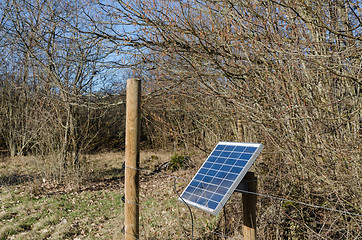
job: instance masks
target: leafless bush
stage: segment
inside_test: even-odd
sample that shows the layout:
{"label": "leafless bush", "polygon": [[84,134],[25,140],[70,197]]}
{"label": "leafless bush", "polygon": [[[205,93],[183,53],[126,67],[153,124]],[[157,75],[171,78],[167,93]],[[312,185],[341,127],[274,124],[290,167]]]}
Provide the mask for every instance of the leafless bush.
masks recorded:
{"label": "leafless bush", "polygon": [[100,123],[108,109],[108,104],[120,105],[117,103],[104,100],[102,94],[96,94],[95,88],[99,80],[105,77],[105,66],[100,66],[100,61],[108,54],[102,46],[102,41],[97,41],[83,36],[69,25],[73,23],[80,29],[85,26],[80,11],[85,6],[83,1],[72,2],[66,1],[42,3],[38,1],[3,1],[1,7],[0,48],[7,57],[1,65],[0,70],[1,83],[0,88],[1,100],[0,104],[1,123],[0,128],[11,156],[26,154],[35,154],[39,159],[38,165],[41,172],[51,179],[62,182],[70,174],[75,176],[81,174],[82,162],[82,154],[88,149],[90,144],[98,135]]}
{"label": "leafless bush", "polygon": [[[361,59],[361,14],[358,1],[225,1],[188,1],[174,2],[168,1],[156,2],[139,0],[130,2],[122,1],[105,9],[108,13],[122,17],[122,21],[138,26],[139,35],[129,41],[139,50],[146,49],[140,56],[144,63],[135,72],[146,80],[146,85],[154,94],[149,106],[145,106],[148,123],[154,130],[150,134],[154,141],[190,144],[209,149],[219,140],[237,140],[261,142],[266,146],[263,155],[255,169],[259,173],[261,191],[268,194],[281,196],[314,204],[361,213],[360,159]],[[356,231],[361,225],[360,219],[323,210],[302,208],[301,206],[275,203],[263,200],[260,209],[271,209],[259,220],[260,236],[265,239],[291,238],[306,239],[332,239],[357,238],[361,235]]]}

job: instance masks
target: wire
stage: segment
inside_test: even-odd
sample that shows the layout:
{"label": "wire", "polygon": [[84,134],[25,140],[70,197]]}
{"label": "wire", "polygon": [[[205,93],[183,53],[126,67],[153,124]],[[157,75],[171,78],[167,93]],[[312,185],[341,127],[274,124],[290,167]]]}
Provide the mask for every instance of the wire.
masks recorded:
{"label": "wire", "polygon": [[[147,172],[151,175],[154,175],[155,173],[155,171],[153,171],[145,169],[139,169],[131,167],[125,166],[125,168],[134,169],[132,170],[137,170],[145,172]],[[172,178],[176,178],[189,181],[192,179],[189,178],[185,178],[177,176],[167,174],[163,173],[161,173],[161,175],[166,176]]]}
{"label": "wire", "polygon": [[138,240],[140,239],[136,237],[132,234],[125,231],[125,233],[124,231],[125,235],[128,235],[137,240]]}
{"label": "wire", "polygon": [[175,178],[174,181],[174,190],[177,195],[185,204],[188,208],[190,213],[192,226],[192,232],[191,230],[192,236],[192,240],[193,240],[193,234],[194,230],[193,225],[194,227],[193,218],[193,217],[191,209],[189,205],[190,204],[187,204],[185,200],[181,197],[177,191],[176,186],[176,182],[177,178]]}
{"label": "wire", "polygon": [[312,204],[302,202],[298,201],[291,200],[280,197],[271,196],[264,194],[253,192],[242,190],[235,189],[236,192],[246,193],[249,194],[253,194],[259,196],[265,197],[282,201],[286,201],[303,205],[315,208],[318,208],[327,210],[337,212],[344,214],[353,215],[353,216],[362,217],[362,215],[360,214],[352,213],[348,211],[344,211],[331,208],[327,207],[320,206]]}
{"label": "wire", "polygon": [[[208,229],[199,225],[195,224],[192,225],[198,228],[209,232],[220,236],[228,239],[234,240],[234,239],[228,236],[224,236],[224,235],[218,232],[211,231]],[[176,220],[180,222],[182,222],[191,225],[190,222],[180,219],[169,214],[162,212],[158,212],[161,213],[163,215],[167,216]],[[149,209],[153,211],[155,211],[154,209],[148,206],[137,203],[128,200],[124,200],[126,201],[133,204],[137,205],[141,207]]]}
{"label": "wire", "polygon": [[[161,175],[172,178],[174,178],[174,188],[175,192],[180,199],[186,204],[190,212],[191,219],[191,223],[180,219],[164,212],[161,212],[161,214],[167,216],[176,220],[187,224],[191,224],[192,228],[192,238],[193,240],[194,230],[194,226],[199,227],[197,228],[203,229],[210,232],[211,233],[218,235],[226,239],[231,239],[233,238],[227,236],[226,233],[227,235],[226,229],[224,234],[219,233],[217,232],[211,231],[208,229],[199,225],[195,224],[194,223],[192,212],[190,207],[185,201],[179,194],[177,191],[176,187],[176,183],[177,179],[181,179],[189,181],[192,179],[188,178],[184,178],[176,176],[163,173],[161,173]],[[360,214],[352,213],[348,211],[344,211],[330,208],[306,203],[299,201],[290,200],[285,198],[267,195],[268,194],[264,194],[253,192],[242,190],[235,189],[236,192],[239,192],[249,194],[253,194],[259,196],[273,199],[281,201],[286,201],[295,203],[303,205],[310,207],[328,210],[338,212],[343,214],[347,214],[359,217],[362,217],[362,215]],[[154,175],[155,173],[156,172],[144,169],[138,169],[126,166],[125,167],[136,170],[147,172],[150,174],[148,175]],[[153,211],[156,211],[150,207],[146,206],[136,203],[127,200],[127,202],[135,204],[144,208],[147,208]],[[136,239],[138,239],[133,236],[132,237]],[[233,192],[229,193],[231,195],[232,193]],[[225,215],[225,210],[224,213]]]}
{"label": "wire", "polygon": [[226,208],[224,205],[223,209],[224,221],[224,235],[227,235],[227,225],[226,212]]}
{"label": "wire", "polygon": [[[208,229],[199,225],[193,223],[193,218],[192,214],[191,209],[187,203],[186,204],[190,210],[192,221],[191,223],[177,218],[171,215],[163,213],[160,214],[162,214],[170,217],[181,222],[189,224],[192,226],[192,238],[193,236],[193,227],[195,226],[199,228],[210,232],[211,233],[218,235],[226,239],[232,239],[231,237],[223,235],[223,234],[217,232],[211,231]],[[126,168],[147,172],[151,175],[154,175],[155,173],[156,172],[145,169],[141,169],[132,167],[124,166]],[[161,175],[172,178],[176,179],[180,179],[188,181],[191,179],[189,178],[185,178],[167,174],[162,173]],[[153,210],[153,209],[147,206],[132,202],[128,200],[124,200],[126,201],[133,204],[137,205],[141,207],[147,208]],[[179,195],[177,191],[176,190],[177,195],[185,202]]]}
{"label": "wire", "polygon": [[[356,216],[358,217],[362,217],[362,214],[352,213],[348,211],[339,210],[331,208],[320,206],[312,204],[306,203],[299,201],[291,200],[284,198],[280,197],[272,196],[265,194],[258,193],[235,189],[236,193],[237,192],[252,194],[257,195],[263,197],[274,199],[282,201],[287,201],[303,205],[315,208],[323,209],[331,211],[338,212],[343,214]],[[161,173],[163,175],[168,177],[181,179],[189,181],[192,179],[188,178],[185,178],[167,174]],[[137,169],[132,167],[124,166],[131,169],[138,170],[154,174],[153,171],[148,170],[144,169]],[[231,191],[230,196],[232,193]]]}

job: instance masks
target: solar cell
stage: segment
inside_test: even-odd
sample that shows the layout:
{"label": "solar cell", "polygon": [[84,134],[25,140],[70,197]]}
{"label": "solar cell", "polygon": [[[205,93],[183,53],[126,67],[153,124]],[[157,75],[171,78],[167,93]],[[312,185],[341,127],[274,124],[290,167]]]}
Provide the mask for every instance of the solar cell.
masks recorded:
{"label": "solar cell", "polygon": [[263,148],[263,145],[258,143],[219,142],[200,168],[183,192],[180,196],[179,200],[182,201],[181,198],[189,204],[212,214],[216,216],[239,184]]}

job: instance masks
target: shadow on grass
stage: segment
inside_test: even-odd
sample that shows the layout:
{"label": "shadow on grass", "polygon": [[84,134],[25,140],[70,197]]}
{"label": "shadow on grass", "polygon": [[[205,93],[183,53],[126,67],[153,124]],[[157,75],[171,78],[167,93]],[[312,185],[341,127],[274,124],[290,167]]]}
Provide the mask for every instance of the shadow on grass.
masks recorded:
{"label": "shadow on grass", "polygon": [[112,169],[108,169],[101,171],[98,172],[99,175],[104,177],[108,177],[110,176],[115,177],[120,176],[124,176],[124,168],[110,168]]}
{"label": "shadow on grass", "polygon": [[122,168],[110,168],[112,169],[108,169],[97,171],[93,173],[94,175],[85,180],[84,184],[81,191],[87,190],[88,191],[98,191],[104,189],[115,189],[119,188],[123,186],[124,180],[124,169]]}
{"label": "shadow on grass", "polygon": [[124,173],[124,168],[110,168],[112,169],[107,169],[95,171],[93,172],[93,176],[90,176],[89,180],[92,182],[106,181],[109,180],[122,180],[124,177],[125,171]]}
{"label": "shadow on grass", "polygon": [[[102,189],[119,188],[124,182],[124,168],[112,168],[110,169],[106,169],[99,171],[94,172],[92,176],[88,176],[88,178],[84,179],[82,185],[81,189],[85,190],[98,191]],[[12,173],[5,175],[0,175],[0,186],[15,186],[35,181],[37,177],[32,174],[27,174]],[[58,184],[55,188],[63,189],[62,184]]]}
{"label": "shadow on grass", "polygon": [[12,173],[12,174],[4,176],[0,176],[0,186],[13,186],[21,184],[32,181],[34,180],[34,176],[29,174],[24,174]]}

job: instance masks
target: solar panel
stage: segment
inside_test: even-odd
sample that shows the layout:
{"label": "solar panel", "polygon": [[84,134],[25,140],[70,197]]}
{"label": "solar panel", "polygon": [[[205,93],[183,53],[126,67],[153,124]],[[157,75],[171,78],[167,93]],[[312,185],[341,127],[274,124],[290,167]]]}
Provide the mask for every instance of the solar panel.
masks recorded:
{"label": "solar panel", "polygon": [[184,190],[181,195],[180,201],[184,200],[188,204],[217,216],[221,209],[239,184],[257,157],[260,153],[264,146],[258,143],[219,142],[200,168],[188,185]]}

